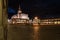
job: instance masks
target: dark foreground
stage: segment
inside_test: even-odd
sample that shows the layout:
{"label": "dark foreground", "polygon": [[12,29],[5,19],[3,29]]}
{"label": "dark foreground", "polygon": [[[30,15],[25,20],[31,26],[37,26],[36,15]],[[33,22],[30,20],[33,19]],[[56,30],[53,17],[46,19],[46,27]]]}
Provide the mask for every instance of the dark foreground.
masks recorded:
{"label": "dark foreground", "polygon": [[[41,26],[37,26],[35,27],[39,27],[39,28],[35,30],[34,27],[36,26],[30,25],[26,24],[28,25],[20,25],[14,24],[16,25],[8,25],[8,28],[6,29],[8,29],[6,38],[8,39],[6,40],[60,40],[60,25],[49,25],[51,26],[44,25],[46,26],[42,25],[44,26],[39,25]],[[37,31],[36,32],[36,30],[37,30]]]}

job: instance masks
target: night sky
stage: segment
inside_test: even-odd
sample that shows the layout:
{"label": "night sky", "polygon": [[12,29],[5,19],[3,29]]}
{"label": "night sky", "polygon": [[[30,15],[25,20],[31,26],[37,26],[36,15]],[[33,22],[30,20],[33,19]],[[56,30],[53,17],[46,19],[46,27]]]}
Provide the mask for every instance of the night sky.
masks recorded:
{"label": "night sky", "polygon": [[21,9],[24,13],[29,14],[29,17],[32,18],[35,16],[37,16],[41,18],[59,18],[60,16],[60,0],[8,0],[8,18],[12,18],[10,17],[17,13],[17,11],[20,4],[21,8]]}

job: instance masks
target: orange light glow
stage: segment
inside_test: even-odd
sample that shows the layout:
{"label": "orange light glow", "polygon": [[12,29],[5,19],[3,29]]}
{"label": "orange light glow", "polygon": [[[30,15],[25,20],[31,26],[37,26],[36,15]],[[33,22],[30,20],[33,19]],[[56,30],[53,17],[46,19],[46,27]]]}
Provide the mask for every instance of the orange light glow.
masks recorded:
{"label": "orange light glow", "polygon": [[34,16],[34,19],[38,19],[37,15],[35,18]]}

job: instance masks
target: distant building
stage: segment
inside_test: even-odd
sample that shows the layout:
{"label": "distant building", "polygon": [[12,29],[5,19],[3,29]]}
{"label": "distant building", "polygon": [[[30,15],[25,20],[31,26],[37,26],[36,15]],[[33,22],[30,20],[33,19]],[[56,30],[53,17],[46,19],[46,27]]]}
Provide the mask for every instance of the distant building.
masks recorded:
{"label": "distant building", "polygon": [[28,23],[29,19],[28,14],[26,14],[22,13],[21,8],[20,10],[20,6],[17,14],[12,16],[11,19],[12,21],[10,22],[15,23]]}
{"label": "distant building", "polygon": [[60,24],[60,18],[48,19],[42,19],[42,20],[37,17],[33,17],[35,18],[32,20],[29,19],[28,14],[22,13],[21,8],[20,10],[20,6],[18,11],[17,14],[12,16],[11,19],[8,19],[8,23],[13,23],[13,24],[17,23],[15,24],[20,23],[28,23],[32,24],[33,22],[33,25],[40,25],[38,24],[42,25],[46,25],[50,24],[48,25],[56,24]]}
{"label": "distant building", "polygon": [[40,23],[40,19],[37,18],[39,17],[34,17],[33,21],[33,25],[39,25]]}

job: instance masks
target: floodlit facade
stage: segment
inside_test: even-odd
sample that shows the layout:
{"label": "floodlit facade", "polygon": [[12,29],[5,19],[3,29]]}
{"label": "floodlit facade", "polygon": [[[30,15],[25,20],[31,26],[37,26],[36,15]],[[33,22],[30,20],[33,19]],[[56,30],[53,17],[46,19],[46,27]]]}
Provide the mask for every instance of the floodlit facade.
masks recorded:
{"label": "floodlit facade", "polygon": [[40,21],[41,20],[37,18],[39,17],[34,17],[33,21],[33,25],[39,25]]}
{"label": "floodlit facade", "polygon": [[11,19],[13,21],[10,21],[14,24],[15,23],[27,23],[29,20],[28,14],[22,13],[21,8],[20,10],[20,6],[17,14],[12,16]]}
{"label": "floodlit facade", "polygon": [[30,20],[28,16],[28,14],[22,13],[21,8],[20,10],[20,6],[19,9],[17,13],[17,14],[12,16],[11,19],[8,19],[8,23],[13,23],[13,24],[17,23],[15,24],[20,23],[29,23],[35,25],[39,25],[37,24],[44,25],[49,25],[60,24],[60,18],[56,19],[44,19],[40,20],[37,16],[33,18],[35,19],[31,20]]}

